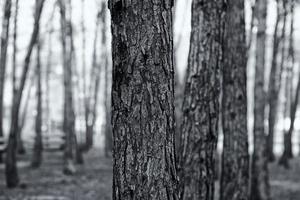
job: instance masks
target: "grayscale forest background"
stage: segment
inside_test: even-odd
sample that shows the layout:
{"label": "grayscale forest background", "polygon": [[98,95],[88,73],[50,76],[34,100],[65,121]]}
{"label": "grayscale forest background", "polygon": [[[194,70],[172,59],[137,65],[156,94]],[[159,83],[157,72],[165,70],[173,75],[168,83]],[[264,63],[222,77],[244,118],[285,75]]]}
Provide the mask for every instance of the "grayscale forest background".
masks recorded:
{"label": "grayscale forest background", "polygon": [[174,0],[55,0],[0,0],[0,200],[47,200],[51,199],[78,200],[150,200],[154,199],[169,200],[300,200],[300,117],[299,109],[300,84],[300,2],[295,0]]}

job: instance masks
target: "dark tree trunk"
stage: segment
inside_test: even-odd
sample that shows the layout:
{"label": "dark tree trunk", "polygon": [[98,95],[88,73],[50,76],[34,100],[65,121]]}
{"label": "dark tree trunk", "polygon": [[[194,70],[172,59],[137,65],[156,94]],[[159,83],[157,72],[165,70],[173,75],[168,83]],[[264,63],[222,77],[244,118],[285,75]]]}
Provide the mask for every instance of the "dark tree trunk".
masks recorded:
{"label": "dark tree trunk", "polygon": [[293,68],[295,64],[294,47],[294,8],[295,4],[294,0],[291,0],[291,8],[290,12],[291,16],[290,29],[289,41],[288,58],[291,62],[291,65],[289,70],[288,73],[290,76],[287,81],[291,82],[290,83],[290,88],[287,89],[291,92],[286,97],[286,98],[290,98],[290,120],[291,122],[287,132],[285,136],[284,137],[284,150],[283,154],[280,159],[279,164],[286,166],[284,167],[288,167],[288,159],[292,158],[293,157],[292,146],[292,134],[294,130],[294,126],[298,104],[300,91],[300,75],[299,73],[299,78],[296,89],[295,95],[293,95],[292,85],[293,75]]}
{"label": "dark tree trunk", "polygon": [[73,99],[72,76],[72,37],[71,22],[67,20],[66,5],[65,0],[58,0],[59,4],[61,17],[60,21],[61,25],[61,31],[63,62],[63,72],[64,94],[64,99],[63,128],[66,138],[65,142],[64,157],[64,168],[63,170],[66,175],[72,175],[76,172],[74,162],[74,155],[73,150],[77,147],[74,147],[75,143],[74,141],[75,135],[75,115],[73,105]]}
{"label": "dark tree trunk", "polygon": [[278,95],[280,90],[282,70],[280,65],[278,65],[278,57],[280,42],[283,42],[285,34],[284,29],[279,33],[279,25],[281,21],[284,25],[286,21],[286,9],[282,9],[281,6],[285,7],[286,0],[277,0],[277,15],[273,39],[273,48],[271,68],[268,90],[268,104],[269,108],[268,119],[268,126],[267,149],[267,153],[269,161],[274,161],[275,157],[273,149],[274,145],[274,132],[277,116],[278,99]]}
{"label": "dark tree trunk", "polygon": [[[0,53],[0,137],[3,137],[4,135],[3,131],[4,105],[3,105],[5,77],[6,71],[7,50],[8,46],[9,34],[10,18],[11,14],[11,4],[12,6],[11,0],[6,0],[4,6],[2,24],[1,40]],[[2,163],[3,162],[2,157],[2,153],[0,153],[0,163]]]}
{"label": "dark tree trunk", "polygon": [[136,1],[109,0],[112,22],[112,53],[113,61],[112,96],[112,121],[114,141],[113,154],[114,159],[113,170],[113,200],[145,199],[149,200],[166,199],[173,200],[177,199],[177,176],[175,162],[175,146],[174,85],[173,50],[172,17],[172,0]]}
{"label": "dark tree trunk", "polygon": [[265,131],[265,106],[266,102],[264,86],[265,72],[265,67],[266,37],[266,27],[267,5],[267,1],[263,0],[257,0],[256,5],[256,16],[258,23],[257,31],[256,48],[256,60],[255,71],[254,106],[254,151],[252,156],[251,183],[251,191],[250,200],[266,200],[270,199],[270,190],[268,172],[268,160],[266,144],[267,144],[267,137]]}
{"label": "dark tree trunk", "polygon": [[[14,100],[17,91],[16,82],[17,82],[16,79],[17,61],[17,52],[18,54],[17,41],[18,23],[19,2],[19,0],[16,0],[15,3],[14,23],[13,36],[13,46],[12,65],[12,90],[13,98]],[[26,153],[23,142],[21,134],[21,131],[18,131],[17,138],[17,152],[20,154],[24,154]]]}
{"label": "dark tree trunk", "polygon": [[42,162],[42,152],[43,148],[42,137],[42,94],[41,67],[41,61],[40,56],[41,52],[41,45],[39,40],[36,45],[37,49],[37,60],[36,67],[37,87],[36,93],[37,101],[37,109],[36,107],[37,112],[35,124],[35,130],[36,134],[34,142],[34,149],[31,166],[34,168],[39,168]]}
{"label": "dark tree trunk", "polygon": [[217,2],[207,0],[203,1],[199,0],[193,0],[192,7],[192,28],[190,42],[190,49],[188,61],[188,65],[182,110],[183,117],[181,130],[180,161],[180,199],[187,200],[214,200],[214,187],[215,173],[214,169],[218,132],[219,101],[220,89],[220,71],[222,52],[222,37],[224,26],[222,18],[225,13],[223,9],[226,4],[221,0]]}
{"label": "dark tree trunk", "polygon": [[248,200],[249,180],[249,160],[248,145],[247,122],[247,77],[246,73],[247,69],[247,50],[245,30],[245,16],[244,1],[229,1],[227,7],[227,14],[225,18],[226,23],[225,27],[223,63],[223,74],[222,119],[222,123],[224,139],[223,144],[222,167],[220,198],[222,200]]}
{"label": "dark tree trunk", "polygon": [[5,170],[7,187],[12,188],[18,186],[19,180],[16,162],[17,138],[18,131],[19,127],[19,116],[20,106],[27,77],[31,56],[33,48],[36,42],[37,37],[39,30],[39,23],[45,0],[37,0],[36,5],[34,19],[34,25],[33,30],[28,48],[24,61],[24,65],[19,86],[17,90],[16,95],[14,99],[12,107],[12,111],[10,131],[7,149],[6,163]]}

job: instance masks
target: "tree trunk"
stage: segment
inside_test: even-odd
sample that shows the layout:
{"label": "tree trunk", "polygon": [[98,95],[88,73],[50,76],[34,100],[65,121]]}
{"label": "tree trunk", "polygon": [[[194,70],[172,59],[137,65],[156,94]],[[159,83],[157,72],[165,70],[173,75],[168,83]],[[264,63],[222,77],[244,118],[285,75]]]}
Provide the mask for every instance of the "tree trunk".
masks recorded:
{"label": "tree trunk", "polygon": [[268,119],[268,127],[267,148],[267,152],[268,158],[271,162],[275,160],[275,157],[273,149],[274,143],[274,132],[277,116],[278,99],[278,95],[280,90],[281,80],[281,71],[282,73],[281,67],[277,65],[279,64],[277,62],[280,43],[284,40],[284,37],[285,33],[283,29],[280,35],[278,32],[279,32],[279,28],[278,27],[280,22],[283,22],[285,25],[286,17],[286,10],[281,8],[281,2],[282,2],[284,6],[286,0],[278,0],[277,3],[277,15],[273,39],[273,47],[272,60],[270,76],[269,80],[268,99],[269,110]]}
{"label": "tree trunk", "polygon": [[29,101],[31,97],[31,91],[34,84],[34,81],[36,76],[34,75],[30,77],[30,83],[28,87],[28,91],[25,97],[24,103],[24,107],[22,113],[20,114],[19,125],[17,133],[17,150],[19,154],[23,154],[26,152],[25,149],[23,142],[22,138],[21,140],[21,134],[22,136],[23,129],[25,125],[27,117],[28,107]]}
{"label": "tree trunk", "polygon": [[107,31],[106,33],[107,25],[107,18],[106,5],[105,0],[102,4],[101,20],[102,26],[102,43],[101,41],[102,47],[102,59],[101,59],[104,65],[104,80],[104,92],[105,120],[105,125],[104,129],[105,133],[105,156],[109,158],[112,154],[113,144],[112,138],[113,139],[112,129],[111,122],[111,66],[109,62],[108,63],[109,56],[107,46],[107,36],[106,38]]}
{"label": "tree trunk", "polygon": [[173,0],[135,1],[130,3],[130,1],[110,0],[109,4],[112,22],[112,53],[113,61],[112,106],[113,146],[113,155],[114,159],[113,170],[113,200],[145,199],[149,200],[166,199],[173,200],[177,199],[177,180],[175,154],[175,146],[174,85],[173,50],[172,17]]}
{"label": "tree trunk", "polygon": [[[16,0],[15,3],[14,23],[13,36],[13,46],[12,65],[12,90],[13,98],[14,100],[17,91],[16,84],[16,78],[17,60],[17,55],[18,51],[17,44],[17,40],[18,22],[19,2],[19,0]],[[18,132],[17,139],[17,152],[20,154],[24,154],[26,153],[21,135],[21,132]]]}
{"label": "tree trunk", "polygon": [[37,60],[36,67],[37,87],[36,95],[37,99],[37,112],[35,124],[35,130],[36,134],[34,142],[34,149],[32,161],[31,166],[34,168],[39,168],[42,162],[42,152],[43,148],[42,137],[42,97],[41,68],[41,62],[40,57],[41,51],[41,45],[39,40],[39,38],[36,46],[37,48]]}
{"label": "tree trunk", "polygon": [[90,111],[91,113],[90,106],[90,98],[91,98],[89,94],[87,94],[87,88],[86,72],[86,54],[85,56],[86,48],[86,36],[85,31],[86,33],[85,26],[85,19],[84,21],[85,13],[85,0],[81,0],[81,24],[82,44],[82,68],[83,86],[82,84],[84,99],[84,112],[85,116],[86,138],[86,150],[88,150],[92,147],[93,143],[93,127],[94,126],[90,125]]}
{"label": "tree trunk", "polygon": [[268,172],[268,160],[266,144],[267,144],[267,137],[265,131],[265,106],[266,102],[264,86],[265,72],[265,64],[266,42],[266,27],[267,5],[267,1],[263,0],[257,0],[256,5],[256,16],[258,23],[257,31],[256,48],[256,56],[255,75],[254,98],[254,151],[252,156],[251,183],[251,191],[250,200],[266,200],[270,199],[270,190]]}
{"label": "tree trunk", "polygon": [[214,165],[218,134],[219,99],[220,91],[220,71],[222,52],[222,37],[224,25],[221,19],[224,13],[222,9],[226,1],[218,1],[218,3],[208,0],[203,1],[199,0],[193,0],[192,7],[192,28],[190,42],[190,49],[188,61],[188,65],[182,110],[183,116],[181,131],[180,160],[180,199],[187,200],[214,200],[214,182],[215,178]]}
{"label": "tree trunk", "polygon": [[[90,121],[88,117],[92,117],[90,113],[96,112],[96,110],[92,110],[91,105],[97,103],[92,101],[93,97],[93,88],[95,92],[96,88],[97,77],[101,78],[100,77],[100,72],[98,72],[99,66],[98,60],[97,57],[97,51],[98,45],[97,47],[98,41],[98,36],[100,21],[101,14],[101,10],[98,10],[97,15],[95,31],[94,35],[95,37],[93,43],[92,67],[90,77],[89,91],[88,89],[89,94],[88,99],[88,103],[84,102],[85,112],[85,120],[86,132],[85,136],[86,138],[84,150],[87,151],[92,147],[93,143],[94,126],[88,123]],[[93,118],[92,121],[94,120]]]}
{"label": "tree trunk", "polygon": [[225,18],[226,23],[225,28],[225,33],[223,61],[223,82],[222,113],[222,123],[224,139],[223,143],[222,168],[220,198],[222,200],[248,200],[249,178],[249,160],[248,145],[247,122],[247,77],[246,73],[247,69],[247,50],[245,28],[245,16],[244,1],[229,1],[227,8],[227,15]]}
{"label": "tree trunk", "polygon": [[75,127],[75,115],[73,105],[73,99],[72,76],[72,51],[71,26],[71,22],[67,20],[66,7],[65,0],[58,0],[59,4],[61,17],[60,21],[61,25],[62,42],[63,66],[63,71],[64,93],[64,109],[63,130],[66,136],[64,154],[64,167],[63,172],[67,175],[73,175],[76,171],[74,163],[74,156],[73,151],[74,147]]}
{"label": "tree trunk", "polygon": [[[294,126],[298,104],[300,91],[300,78],[299,79],[297,84],[296,91],[295,95],[293,95],[292,83],[293,77],[293,68],[295,64],[294,47],[294,8],[295,4],[294,0],[291,0],[290,5],[291,3],[290,12],[291,15],[290,28],[289,43],[288,58],[291,62],[291,67],[288,73],[290,74],[289,81],[291,82],[290,85],[289,91],[291,91],[289,96],[286,98],[290,97],[291,98],[290,105],[290,121],[291,121],[287,134],[284,138],[285,142],[284,143],[284,152],[281,158],[283,162],[282,164],[286,166],[288,166],[288,159],[292,158],[293,157],[292,146],[292,134],[294,130]],[[299,76],[300,77],[300,73]]]}
{"label": "tree trunk", "polygon": [[[11,0],[6,0],[4,6],[2,24],[1,40],[0,53],[0,137],[4,137],[3,128],[4,108],[4,102],[3,104],[4,96],[4,86],[5,82],[6,66],[7,52],[9,36],[10,17],[11,15],[11,4],[12,6]],[[2,163],[3,162],[2,157],[2,153],[0,153],[0,163]]]}
{"label": "tree trunk", "polygon": [[174,46],[174,69],[175,73],[174,77],[175,81],[175,88],[174,86],[175,94],[175,120],[176,124],[175,141],[176,153],[177,157],[180,156],[180,145],[181,131],[180,126],[182,122],[182,111],[183,93],[184,93],[183,88],[183,84],[181,84],[179,77],[177,62],[177,51],[181,42],[182,38],[183,37],[178,37],[178,41],[175,40],[176,37],[175,32],[175,24],[177,19],[176,10],[177,9],[179,0],[174,0],[173,15],[173,22]]}
{"label": "tree trunk", "polygon": [[26,81],[32,52],[34,46],[36,42],[37,37],[39,30],[39,25],[40,17],[43,9],[44,1],[46,0],[37,0],[36,5],[34,19],[34,25],[33,30],[28,48],[24,61],[24,65],[19,86],[16,93],[16,97],[13,102],[12,109],[11,123],[8,143],[7,150],[6,163],[5,170],[7,187],[12,188],[16,187],[18,185],[19,181],[18,173],[16,163],[17,136],[19,127],[19,116],[20,106]]}
{"label": "tree trunk", "polygon": [[48,45],[46,62],[45,79],[45,104],[46,108],[44,114],[45,112],[45,121],[47,129],[46,134],[48,137],[51,133],[51,120],[50,101],[50,83],[51,73],[51,69],[53,65],[52,62],[53,64],[52,58],[53,60],[53,50],[52,45],[53,45],[52,41],[54,29],[53,21],[55,12],[57,8],[57,5],[54,5],[51,15],[47,24],[48,39],[47,43]]}
{"label": "tree trunk", "polygon": [[256,14],[255,11],[255,7],[257,0],[253,0],[255,1],[251,4],[251,12],[250,27],[248,34],[247,48],[248,54],[248,58],[249,56],[252,45],[253,41],[253,29],[255,25],[255,18]]}

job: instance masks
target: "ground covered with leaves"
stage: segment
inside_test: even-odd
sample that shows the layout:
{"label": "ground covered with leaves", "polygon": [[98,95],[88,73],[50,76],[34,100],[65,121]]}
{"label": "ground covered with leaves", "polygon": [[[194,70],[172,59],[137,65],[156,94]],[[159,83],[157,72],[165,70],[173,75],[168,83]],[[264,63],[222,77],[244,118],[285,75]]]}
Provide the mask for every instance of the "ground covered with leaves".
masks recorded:
{"label": "ground covered with leaves", "polygon": [[[41,168],[37,170],[31,169],[28,165],[28,157],[24,156],[19,164],[19,171],[21,182],[20,186],[15,189],[5,189],[4,165],[0,164],[0,200],[111,200],[112,174],[112,164],[111,159],[103,157],[100,150],[95,149],[85,155],[85,165],[77,165],[77,173],[73,176],[65,176],[62,172],[62,153],[46,153],[44,156],[44,162]],[[291,163],[289,171],[281,167],[279,167],[276,162],[270,165],[270,171],[272,195],[272,200],[299,200],[300,196],[300,158],[295,158]]]}

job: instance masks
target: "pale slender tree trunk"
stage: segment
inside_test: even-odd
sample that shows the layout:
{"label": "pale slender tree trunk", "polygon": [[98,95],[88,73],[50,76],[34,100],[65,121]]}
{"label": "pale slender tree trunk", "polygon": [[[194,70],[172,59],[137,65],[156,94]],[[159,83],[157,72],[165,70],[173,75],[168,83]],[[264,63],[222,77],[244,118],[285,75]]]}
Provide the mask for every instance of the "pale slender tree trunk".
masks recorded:
{"label": "pale slender tree trunk", "polygon": [[112,55],[113,59],[112,106],[113,146],[113,200],[145,199],[149,200],[166,199],[173,200],[177,199],[177,179],[175,153],[175,140],[174,90],[173,45],[172,20],[173,0],[136,1],[132,2],[128,1],[110,0],[109,5],[112,22]]}
{"label": "pale slender tree trunk", "polygon": [[182,112],[183,116],[181,130],[180,161],[180,199],[185,200],[214,200],[214,188],[215,172],[214,170],[216,149],[218,134],[219,105],[220,85],[220,71],[222,55],[222,48],[224,25],[222,18],[225,13],[222,5],[226,5],[225,1],[214,2],[209,0],[193,0],[192,5],[192,28],[190,42],[190,48],[183,103],[182,108]]}
{"label": "pale slender tree trunk", "polygon": [[[98,51],[97,52],[98,46],[98,38],[99,32],[100,20],[102,13],[102,8],[98,10],[96,20],[96,25],[94,35],[93,47],[92,64],[92,68],[90,72],[90,81],[88,90],[89,94],[88,99],[88,104],[84,103],[85,111],[85,118],[86,132],[85,136],[86,138],[84,151],[89,151],[93,144],[93,139],[94,129],[93,122],[89,125],[88,121],[90,121],[89,117],[93,118],[93,112],[97,113],[96,112],[96,110],[93,110],[92,105],[95,105],[96,101],[96,100],[92,98],[96,96],[95,95],[94,93],[96,89],[97,85],[96,82],[98,76],[100,81],[100,72],[98,71],[99,67],[98,59],[97,55]],[[96,119],[92,119],[91,121],[93,121]],[[94,100],[95,102],[92,101]]]}
{"label": "pale slender tree trunk", "polygon": [[[291,81],[289,90],[292,93],[288,96],[292,99],[290,99],[290,116],[289,116],[291,121],[290,125],[287,131],[284,136],[284,148],[283,153],[279,161],[279,164],[282,165],[287,168],[289,167],[289,163],[288,160],[293,157],[292,146],[292,134],[294,130],[296,116],[299,99],[300,91],[300,73],[298,76],[298,80],[295,95],[293,95],[292,85]],[[293,80],[292,79],[293,69],[294,64],[295,66],[294,45],[294,7],[295,2],[292,0],[291,3],[291,22],[290,26],[289,47],[289,53],[288,57],[291,61],[291,68],[289,74],[290,74],[289,81]]]}
{"label": "pale slender tree trunk", "polygon": [[[101,44],[102,48],[102,55],[101,62],[103,63],[104,67],[104,95],[105,117],[105,125],[104,129],[105,133],[105,156],[107,157],[111,157],[112,155],[113,143],[112,139],[113,139],[112,129],[111,122],[111,70],[111,66],[109,62],[108,63],[109,56],[107,46],[107,19],[106,4],[104,0],[102,3],[101,19],[102,27],[101,34],[102,32],[102,40]],[[95,85],[97,85],[98,89],[99,87],[99,83]],[[98,74],[99,72],[100,74],[100,68],[99,70]],[[96,98],[98,96],[95,96],[95,100]],[[100,78],[99,76],[98,79]],[[96,89],[95,92],[97,91]]]}
{"label": "pale slender tree trunk", "polygon": [[[72,13],[72,9],[71,0],[68,0],[68,6],[70,11],[68,24],[69,26],[69,30],[68,35],[70,42],[71,45],[71,49],[69,53],[69,59],[70,57],[69,64],[69,70],[71,73],[72,74],[68,75],[70,80],[70,94],[73,100],[74,97],[73,92],[73,73],[74,75],[76,69],[75,60],[75,50],[74,43],[73,32],[72,17],[71,19]],[[83,151],[83,147],[79,145],[79,144],[76,133],[75,126],[76,119],[74,107],[73,102],[72,100],[70,107],[70,108],[74,114],[74,122],[72,122],[73,137],[72,139],[74,152],[75,154],[75,158],[76,164],[84,164]]]}
{"label": "pale slender tree trunk", "polygon": [[291,17],[290,26],[289,45],[288,54],[288,58],[291,62],[291,65],[288,74],[291,76],[287,78],[290,83],[290,85],[288,89],[290,92],[286,98],[290,98],[290,120],[291,122],[287,132],[284,137],[284,151],[279,162],[279,164],[281,164],[287,167],[288,167],[288,159],[292,158],[293,157],[292,146],[292,133],[293,135],[295,121],[299,98],[300,90],[300,77],[299,79],[297,85],[295,95],[293,93],[292,81],[293,79],[293,68],[295,64],[294,47],[294,10],[295,4],[294,0],[291,0],[290,4],[290,13]]}
{"label": "pale slender tree trunk", "polygon": [[[280,89],[281,83],[282,69],[282,65],[278,65],[278,58],[280,43],[284,41],[285,35],[285,30],[284,32],[286,20],[286,10],[285,8],[286,0],[277,0],[277,14],[274,32],[273,41],[273,48],[271,68],[268,90],[268,104],[269,108],[268,119],[268,129],[267,148],[267,152],[269,161],[274,161],[275,157],[273,149],[274,147],[274,138],[275,126],[277,118],[278,106],[278,96]],[[280,22],[284,24],[280,34],[279,26]],[[281,47],[284,48],[284,46]]]}
{"label": "pale slender tree trunk", "polygon": [[73,175],[76,171],[74,163],[74,156],[73,150],[77,147],[74,147],[75,141],[74,143],[75,131],[75,116],[73,104],[73,99],[72,76],[72,41],[71,37],[72,32],[71,27],[72,26],[70,21],[66,18],[69,17],[70,13],[67,13],[66,4],[66,0],[59,0],[58,3],[59,3],[61,19],[60,18],[61,28],[62,41],[63,69],[63,80],[64,88],[63,123],[63,130],[66,136],[64,154],[64,167],[63,172],[67,175]]}
{"label": "pale slender tree trunk", "polygon": [[254,151],[252,156],[251,183],[251,187],[250,200],[270,200],[270,191],[268,169],[268,158],[266,145],[267,143],[267,138],[265,130],[265,117],[266,93],[264,89],[265,77],[265,67],[266,61],[265,57],[266,51],[266,33],[267,1],[263,0],[257,0],[256,5],[256,16],[258,23],[257,29],[256,50],[255,80],[254,93],[254,147]]}
{"label": "pale slender tree trunk", "polygon": [[249,54],[252,46],[253,41],[253,37],[254,33],[253,34],[253,29],[255,25],[255,17],[257,14],[255,12],[255,7],[257,0],[253,0],[252,4],[251,5],[251,13],[250,28],[248,34],[248,40],[247,44],[248,56],[249,58]]}
{"label": "pale slender tree trunk", "polygon": [[[11,14],[11,7],[12,3],[11,0],[6,0],[4,4],[3,13],[1,35],[0,57],[0,137],[4,137],[3,128],[4,108],[4,102],[3,104],[4,96],[4,89],[6,70],[7,50],[8,46],[9,34],[10,18]],[[0,163],[2,163],[3,162],[2,157],[2,153],[0,153]]]}
{"label": "pale slender tree trunk", "polygon": [[54,29],[53,22],[55,11],[57,7],[57,5],[54,5],[51,15],[47,24],[48,38],[47,37],[48,41],[47,40],[48,47],[47,52],[45,76],[45,103],[46,107],[45,112],[45,121],[47,129],[46,133],[48,137],[51,133],[51,120],[50,101],[50,83],[51,73],[51,69],[53,65],[52,63],[53,55],[52,41]]}
{"label": "pale slender tree trunk", "polygon": [[42,136],[42,83],[41,70],[42,72],[40,53],[41,55],[41,47],[40,40],[38,37],[37,46],[36,44],[37,54],[36,68],[37,86],[36,94],[37,102],[37,109],[36,107],[37,112],[35,124],[35,129],[36,135],[35,135],[33,155],[31,164],[32,168],[39,168],[42,162],[42,153],[43,149]]}
{"label": "pale slender tree trunk", "polygon": [[248,144],[247,121],[247,49],[245,27],[245,10],[243,1],[228,1],[227,6],[227,14],[225,18],[225,30],[223,52],[223,74],[222,113],[222,124],[224,139],[223,143],[222,166],[220,197],[221,200],[245,200],[249,199],[248,190],[249,192],[249,161]]}
{"label": "pale slender tree trunk", "polygon": [[91,110],[90,105],[91,95],[87,93],[87,85],[86,66],[86,53],[85,55],[86,47],[86,39],[85,20],[85,0],[81,0],[81,24],[82,44],[82,66],[83,86],[82,84],[84,99],[84,109],[85,121],[85,125],[86,131],[85,129],[86,141],[85,147],[87,151],[88,150],[92,147],[93,143],[93,128],[91,124],[90,123],[90,117]]}
{"label": "pale slender tree trunk", "polygon": [[16,187],[19,183],[19,179],[16,162],[17,138],[18,131],[19,127],[19,118],[20,106],[27,77],[31,56],[33,48],[36,42],[37,37],[39,30],[39,23],[45,0],[37,0],[36,5],[34,17],[34,25],[33,30],[30,41],[24,61],[24,65],[23,70],[21,76],[20,83],[15,96],[12,107],[11,123],[7,151],[5,170],[7,187],[12,188]]}

